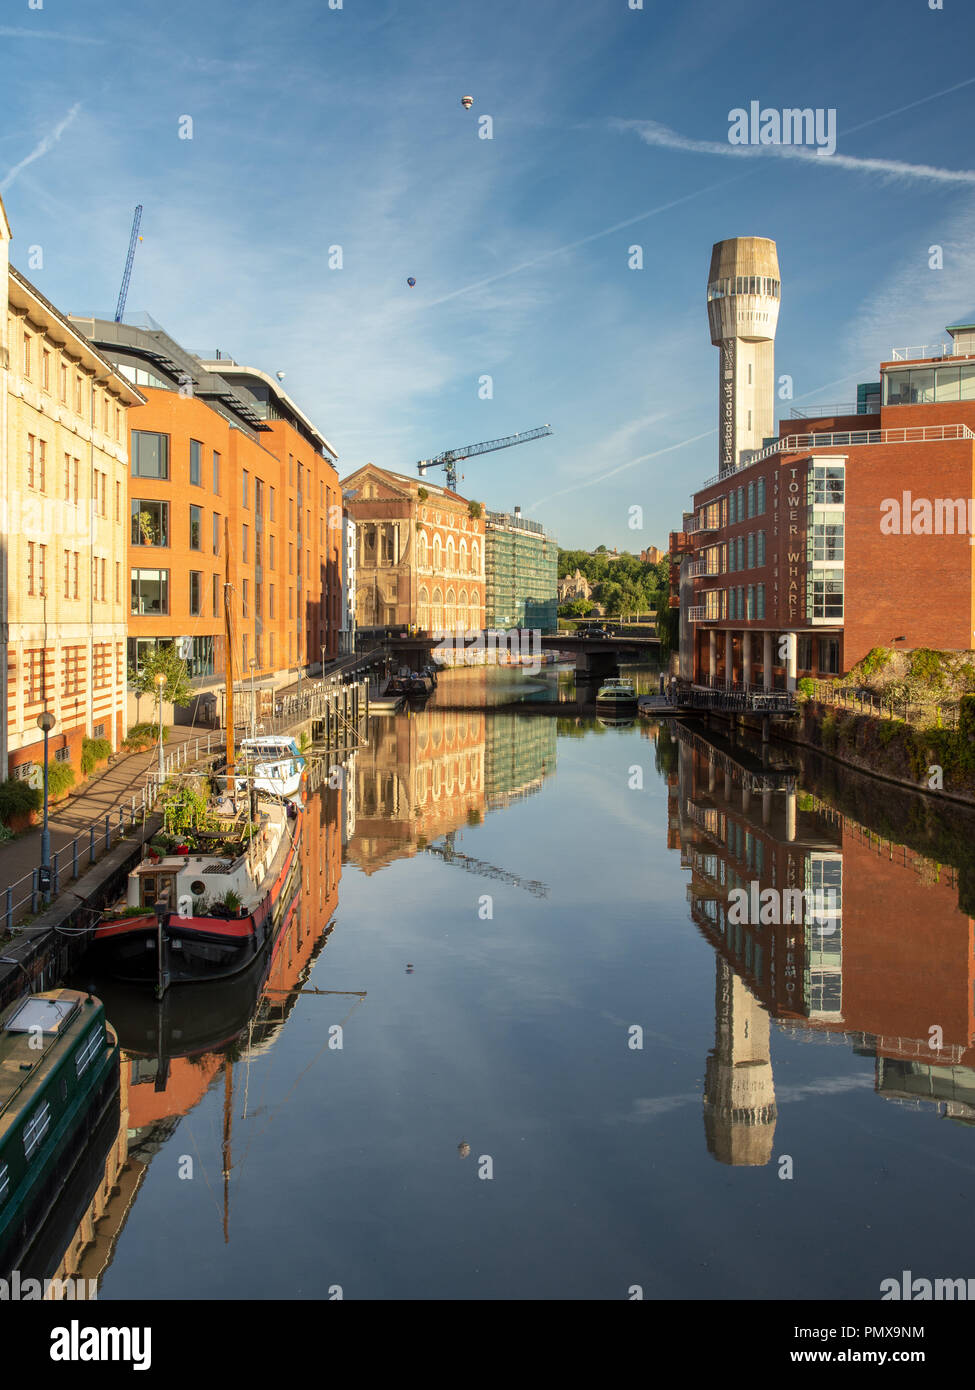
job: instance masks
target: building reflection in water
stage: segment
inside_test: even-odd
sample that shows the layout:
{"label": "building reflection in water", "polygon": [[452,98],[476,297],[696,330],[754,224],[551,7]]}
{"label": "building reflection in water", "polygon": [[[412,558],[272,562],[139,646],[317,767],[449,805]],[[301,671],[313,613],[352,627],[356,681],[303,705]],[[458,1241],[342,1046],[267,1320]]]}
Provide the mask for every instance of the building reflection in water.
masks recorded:
{"label": "building reflection in water", "polygon": [[[770,1048],[770,1020],[794,1037],[839,1043],[875,1060],[875,1090],[889,1100],[938,1103],[949,1118],[975,1123],[975,979],[973,920],[959,905],[959,873],[907,846],[895,844],[820,799],[800,771],[798,750],[751,744],[670,724],[657,732],[657,762],[668,781],[668,842],[690,874],[687,895],[692,919],[716,952],[716,1043],[706,1065],[705,1131],[709,1150],[721,1163],[763,1165],[770,1160],[777,1118]],[[756,921],[754,911],[734,912],[733,889],[748,889],[777,890]],[[784,889],[800,890],[829,907],[811,920],[781,895]],[[910,795],[884,788],[884,798]]]}
{"label": "building reflection in water", "polygon": [[551,719],[472,710],[456,712],[431,708],[410,718],[383,716],[371,720],[369,747],[358,750],[355,768],[355,829],[345,849],[347,859],[368,874],[400,858],[411,857],[443,840],[452,848],[454,833],[463,826],[479,824],[486,812],[506,808],[512,801],[537,793],[556,767],[556,727]]}

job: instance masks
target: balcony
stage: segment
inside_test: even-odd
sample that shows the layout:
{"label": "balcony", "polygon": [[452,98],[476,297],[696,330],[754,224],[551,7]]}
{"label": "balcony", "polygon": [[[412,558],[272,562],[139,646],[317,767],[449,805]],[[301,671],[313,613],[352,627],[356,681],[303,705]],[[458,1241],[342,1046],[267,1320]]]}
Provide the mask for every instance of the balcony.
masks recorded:
{"label": "balcony", "polygon": [[708,620],[707,615],[706,606],[701,605],[688,608],[687,613],[688,621],[693,622],[700,622]]}
{"label": "balcony", "polygon": [[892,348],[889,360],[896,361],[905,361],[935,359],[939,359],[956,355],[953,344],[940,343],[942,344],[909,346],[904,348]]}
{"label": "balcony", "polygon": [[706,532],[714,532],[721,529],[721,524],[719,520],[709,521],[692,519],[687,523],[685,534],[690,535],[695,535]]}

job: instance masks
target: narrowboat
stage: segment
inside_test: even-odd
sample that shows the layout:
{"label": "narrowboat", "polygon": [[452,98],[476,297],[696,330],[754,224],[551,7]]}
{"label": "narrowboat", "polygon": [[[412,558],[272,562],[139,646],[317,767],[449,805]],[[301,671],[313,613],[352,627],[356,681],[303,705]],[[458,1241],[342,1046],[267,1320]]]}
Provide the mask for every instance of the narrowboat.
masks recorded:
{"label": "narrowboat", "polygon": [[119,1083],[119,1053],[117,1037],[107,1022],[102,1001],[83,991],[64,988],[26,996],[0,1014],[0,1273],[23,1268],[23,1258],[54,1209],[66,1185],[84,1156],[89,1137],[114,1111],[117,1126]]}
{"label": "narrowboat", "polygon": [[246,970],[274,938],[298,867],[303,810],[295,803],[266,799],[258,801],[258,821],[225,825],[221,833],[188,834],[186,844],[176,846],[177,853],[156,854],[151,851],[128,876],[126,906],[108,914],[95,926],[90,953],[93,968],[134,984],[155,984],[160,993],[167,985],[221,979]]}

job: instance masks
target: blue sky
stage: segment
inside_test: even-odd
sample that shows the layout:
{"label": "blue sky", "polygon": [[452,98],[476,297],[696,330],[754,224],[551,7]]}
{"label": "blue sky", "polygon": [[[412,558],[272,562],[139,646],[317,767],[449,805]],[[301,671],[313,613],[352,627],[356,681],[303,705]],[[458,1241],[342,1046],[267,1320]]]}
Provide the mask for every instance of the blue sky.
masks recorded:
{"label": "blue sky", "polygon": [[[14,233],[12,260],[64,311],[114,311],[135,204],[145,209],[127,309],[148,311],[189,350],[216,349],[274,373],[339,451],[342,474],[369,460],[404,473],[436,451],[551,423],[554,436],[464,463],[461,490],[501,510],[520,504],[569,546],[665,544],[695,486],[716,470],[716,353],[708,337],[704,292],[712,242],[740,234],[775,238],[783,277],[776,369],[793,377],[796,404],[848,401],[894,345],[942,342],[944,326],[975,308],[975,158],[970,147],[975,90],[975,12],[961,0],[931,11],[928,0],[822,0],[816,5],[645,0],[641,11],[622,0],[348,0],[259,4],[169,0],[165,7],[106,0],[85,9],[45,0],[43,9],[0,3],[4,119],[0,125],[0,186]],[[727,113],[755,99],[765,107],[836,108],[837,157],[732,149]],[[643,246],[644,270],[628,269],[630,245]],[[929,269],[928,246],[943,246],[944,269]],[[643,531],[627,527],[630,506],[644,507]],[[477,138],[481,116],[493,117],[493,140]],[[328,246],[342,246],[343,268],[329,269]],[[44,268],[29,268],[28,247],[41,246]],[[493,377],[493,399],[478,398],[481,376]],[[193,118],[193,139],[177,138],[183,115]]]}

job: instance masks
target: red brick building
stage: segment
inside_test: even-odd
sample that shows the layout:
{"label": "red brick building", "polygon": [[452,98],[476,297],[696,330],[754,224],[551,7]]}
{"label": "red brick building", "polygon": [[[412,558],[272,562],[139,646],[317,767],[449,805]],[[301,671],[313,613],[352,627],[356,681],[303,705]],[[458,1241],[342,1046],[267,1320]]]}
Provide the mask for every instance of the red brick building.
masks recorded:
{"label": "red brick building", "polygon": [[[880,364],[880,385],[860,386],[856,403],[793,414],[762,447],[730,451],[727,464],[694,495],[694,507],[672,538],[672,605],[681,609],[681,676],[695,684],[731,688],[793,688],[799,676],[844,673],[875,646],[969,650],[975,634],[972,533],[975,460],[975,328],[961,323],[948,329],[952,342],[933,348],[904,349]],[[937,603],[920,602],[920,595],[935,592]]]}

